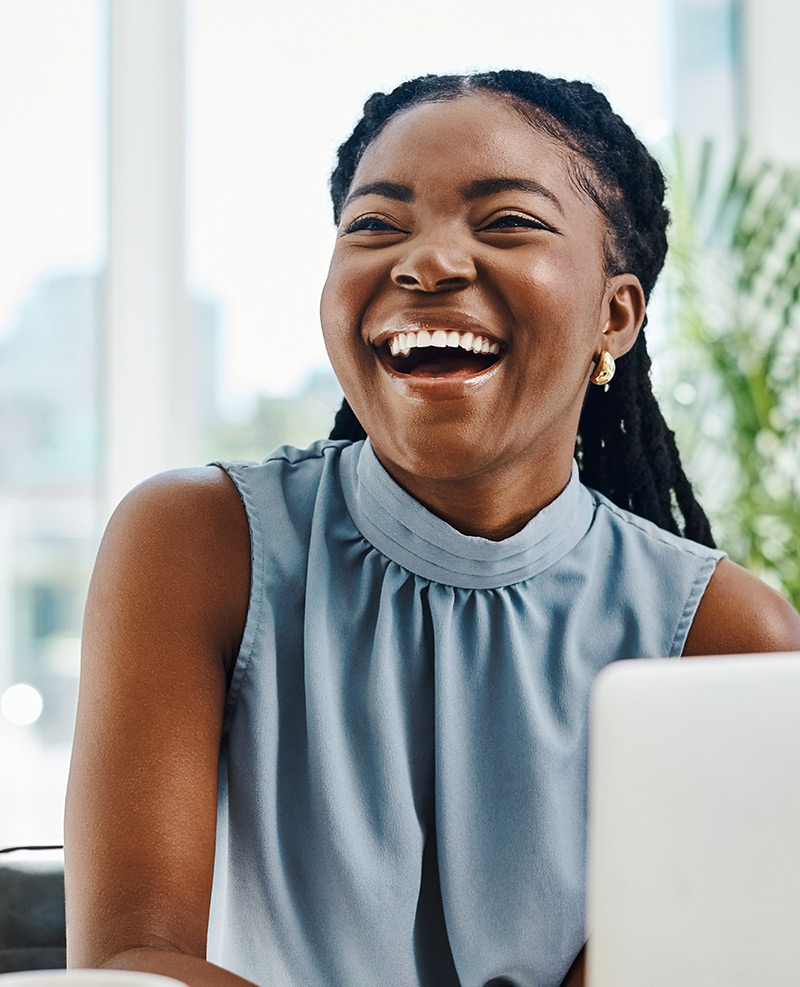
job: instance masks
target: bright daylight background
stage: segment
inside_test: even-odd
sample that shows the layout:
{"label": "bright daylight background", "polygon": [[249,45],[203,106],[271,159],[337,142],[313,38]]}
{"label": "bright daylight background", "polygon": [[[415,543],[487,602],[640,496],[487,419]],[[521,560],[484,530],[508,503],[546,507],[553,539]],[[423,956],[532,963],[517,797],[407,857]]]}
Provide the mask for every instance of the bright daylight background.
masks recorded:
{"label": "bright daylight background", "polygon": [[[463,0],[457,5],[408,0],[400,6],[357,0],[311,5],[232,0],[0,0],[0,545],[0,845],[58,842],[77,684],[81,614],[93,558],[110,508],[131,485],[157,470],[227,457],[261,457],[282,440],[304,444],[327,433],[339,398],[319,334],[317,303],[334,237],[326,186],[336,147],[354,124],[367,94],[423,73],[518,66],[593,81],[651,145],[664,152],[677,129],[691,141],[708,134],[724,149],[746,130],[763,153],[800,164],[794,96],[800,89],[791,39],[800,36],[795,0],[493,0]],[[657,302],[650,330],[657,349],[665,349],[666,304]],[[679,380],[664,386],[687,406],[695,393]]]}

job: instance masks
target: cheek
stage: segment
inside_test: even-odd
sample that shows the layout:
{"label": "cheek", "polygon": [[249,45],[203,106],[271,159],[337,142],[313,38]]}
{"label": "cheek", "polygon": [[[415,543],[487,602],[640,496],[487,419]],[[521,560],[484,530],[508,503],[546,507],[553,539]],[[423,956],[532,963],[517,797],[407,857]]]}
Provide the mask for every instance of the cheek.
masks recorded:
{"label": "cheek", "polygon": [[575,321],[575,281],[569,277],[556,265],[542,261],[525,269],[513,272],[504,278],[501,298],[512,324],[512,340],[516,348],[521,345],[526,350],[547,348],[557,339],[562,339],[564,334]]}
{"label": "cheek", "polygon": [[373,292],[374,278],[364,266],[346,258],[339,258],[334,254],[322,292],[320,307],[321,324],[326,342],[334,334],[355,336],[361,323],[365,309]]}
{"label": "cheek", "polygon": [[580,344],[584,337],[594,334],[600,317],[600,309],[605,281],[601,276],[589,276],[585,265],[575,263],[569,258],[547,256],[537,258],[523,268],[508,272],[504,280],[506,302],[516,323],[527,329],[530,344],[539,347],[568,343]]}
{"label": "cheek", "polygon": [[340,289],[341,284],[332,265],[322,291],[320,302],[320,319],[324,343],[332,366],[342,388],[346,391],[346,382],[343,378],[343,372],[349,362],[346,358],[348,335],[347,328],[349,320],[345,311]]}
{"label": "cheek", "polygon": [[326,336],[331,327],[339,320],[342,307],[342,292],[343,280],[340,268],[334,256],[329,267],[328,273],[322,290],[320,302],[320,315],[323,332]]}
{"label": "cheek", "polygon": [[320,319],[324,341],[331,361],[338,376],[340,372],[339,367],[344,351],[348,345],[352,346],[352,339],[358,320],[353,298],[352,282],[342,275],[341,267],[334,262],[331,266],[321,294],[320,305]]}
{"label": "cheek", "polygon": [[342,389],[351,405],[357,413],[363,412],[365,403],[364,394],[369,391],[368,352],[362,344],[359,333],[364,303],[364,293],[359,290],[358,278],[334,257],[321,295],[320,314],[323,337],[331,364]]}

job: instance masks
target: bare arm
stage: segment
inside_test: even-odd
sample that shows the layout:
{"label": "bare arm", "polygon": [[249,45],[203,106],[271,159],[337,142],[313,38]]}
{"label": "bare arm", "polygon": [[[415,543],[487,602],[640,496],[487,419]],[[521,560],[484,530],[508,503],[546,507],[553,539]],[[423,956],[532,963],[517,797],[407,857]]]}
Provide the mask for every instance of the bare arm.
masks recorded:
{"label": "bare arm", "polygon": [[585,983],[585,972],[586,946],[584,945],[567,974],[560,987],[584,987]]}
{"label": "bare arm", "polygon": [[800,616],[786,599],[741,567],[724,559],[719,562],[699,605],[683,651],[685,657],[721,654],[794,651],[800,650]]}
{"label": "bare arm", "polygon": [[244,984],[240,979],[204,961],[215,842],[218,759],[228,670],[232,667],[242,635],[249,593],[249,530],[237,492],[221,470],[212,468],[162,475],[130,493],[112,518],[102,544],[90,589],[84,624],[81,682],[65,824],[68,965],[136,969],[173,976],[193,984]]}

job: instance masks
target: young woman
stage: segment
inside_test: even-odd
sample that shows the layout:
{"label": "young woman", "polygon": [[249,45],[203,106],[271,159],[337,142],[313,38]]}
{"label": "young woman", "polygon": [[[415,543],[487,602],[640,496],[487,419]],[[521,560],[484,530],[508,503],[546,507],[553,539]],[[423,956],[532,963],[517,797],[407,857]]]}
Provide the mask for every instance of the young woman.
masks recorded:
{"label": "young woman", "polygon": [[100,552],[87,608],[81,690],[66,829],[69,961],[73,965],[140,969],[168,974],[192,984],[363,987],[376,984],[547,987],[582,984],[587,701],[594,674],[616,658],[800,649],[800,618],[781,597],[716,552],[650,388],[643,327],[646,302],[665,257],[667,220],[660,169],[630,130],[593,88],[524,72],[500,72],[466,77],[423,77],[371,98],[331,178],[338,237],[320,307],[326,344],[347,399],[330,440],[304,451],[282,447],[261,464],[228,464],[156,477],[129,494],[111,521]]}

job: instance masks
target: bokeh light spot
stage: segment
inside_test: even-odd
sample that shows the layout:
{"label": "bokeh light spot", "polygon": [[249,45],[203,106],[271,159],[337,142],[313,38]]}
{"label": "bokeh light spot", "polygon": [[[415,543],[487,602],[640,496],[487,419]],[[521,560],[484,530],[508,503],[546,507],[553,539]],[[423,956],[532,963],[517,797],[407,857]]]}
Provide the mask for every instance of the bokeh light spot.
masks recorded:
{"label": "bokeh light spot", "polygon": [[41,695],[35,687],[25,683],[17,683],[5,690],[0,701],[0,709],[7,720],[16,725],[25,726],[35,723],[40,717],[43,707],[43,700]]}

